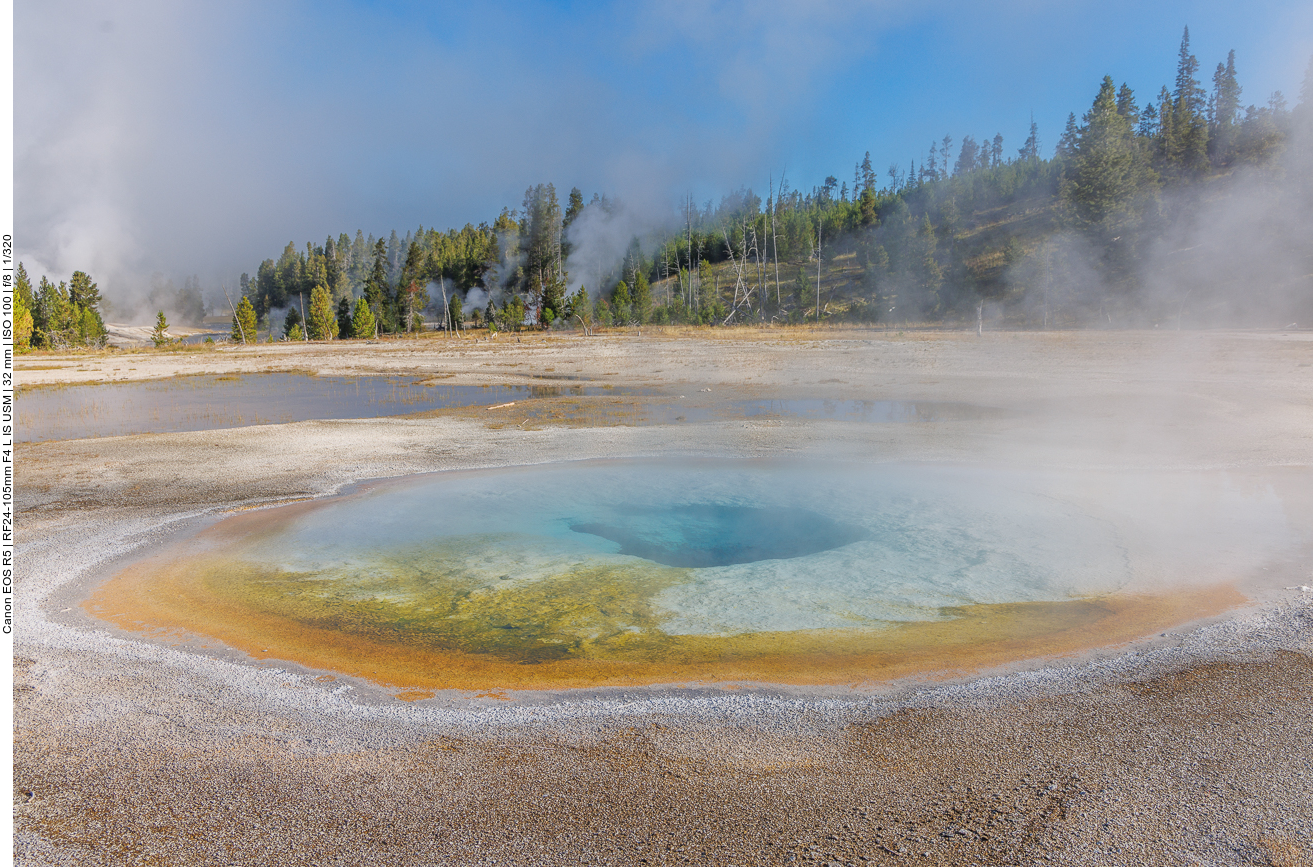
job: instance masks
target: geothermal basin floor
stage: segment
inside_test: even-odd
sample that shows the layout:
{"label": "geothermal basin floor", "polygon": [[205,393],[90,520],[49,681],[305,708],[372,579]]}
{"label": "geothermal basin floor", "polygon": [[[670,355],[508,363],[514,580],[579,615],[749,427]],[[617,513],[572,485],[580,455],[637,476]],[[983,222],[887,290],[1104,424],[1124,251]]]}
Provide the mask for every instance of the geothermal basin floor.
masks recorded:
{"label": "geothermal basin floor", "polygon": [[[920,427],[743,420],[693,426],[496,428],[473,417],[330,422],[42,444],[18,450],[20,622],[16,639],[16,851],[23,864],[125,864],[830,863],[1306,864],[1313,842],[1312,594],[1280,587],[1313,581],[1284,575],[1243,610],[1125,647],[944,681],[904,681],[861,690],[693,684],[566,693],[461,692],[408,703],[366,683],[196,643],[190,635],[139,637],[82,619],[72,602],[110,565],[220,511],[327,495],[355,481],[439,470],[634,456],[756,457],[800,454],[946,462],[1026,460],[1027,465],[1210,469],[1309,468],[1309,377],[1290,373],[1311,351],[1307,343],[1218,335],[1073,335],[1000,335],[988,346],[954,335],[781,341],[770,333],[727,340],[563,341],[459,357],[418,343],[405,363],[472,377],[485,362],[507,379],[530,357],[652,385],[653,358],[679,358],[675,388],[723,390],[764,371],[763,389],[870,391],[891,399],[975,400],[1017,409],[1017,415]],[[223,352],[180,364],[250,365],[254,356]],[[258,359],[302,368],[307,358],[287,352]],[[402,349],[385,346],[372,362],[385,369]]]}

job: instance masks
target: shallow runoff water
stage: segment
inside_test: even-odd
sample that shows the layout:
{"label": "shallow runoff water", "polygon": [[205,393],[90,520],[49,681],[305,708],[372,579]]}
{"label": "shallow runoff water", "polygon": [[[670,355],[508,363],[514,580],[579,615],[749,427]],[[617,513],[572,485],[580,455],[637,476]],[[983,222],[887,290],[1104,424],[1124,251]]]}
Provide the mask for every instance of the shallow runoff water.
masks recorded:
{"label": "shallow runoff water", "polygon": [[554,687],[704,679],[818,683],[853,682],[923,670],[963,668],[1134,638],[1160,625],[1216,612],[1240,599],[1216,584],[1289,548],[1293,535],[1281,502],[1271,489],[1213,474],[1138,475],[1052,474],[946,466],[653,460],[556,464],[513,469],[444,473],[373,485],[332,500],[236,516],[108,582],[87,605],[92,612],[130,626],[206,633],[261,657],[282,658],[412,688]]}
{"label": "shallow runoff water", "polygon": [[456,407],[487,406],[542,397],[638,394],[633,390],[595,386],[463,386],[434,384],[419,377],[391,376],[336,377],[289,373],[184,376],[158,380],[47,387],[23,390],[16,399],[17,442],[38,442],[143,433],[206,430],[323,419],[353,419],[395,416]]}
{"label": "shallow runoff water", "polygon": [[[980,417],[994,411],[964,404],[878,400],[775,399],[725,399],[695,395],[692,400],[661,395],[650,389],[574,384],[460,386],[437,384],[417,376],[317,376],[293,373],[195,375],[156,380],[26,388],[16,398],[16,441],[22,443],[67,440],[145,433],[208,430],[312,420],[374,418],[561,398],[610,398],[613,403],[590,412],[576,407],[566,413],[602,423],[643,424],[696,423],[735,418],[789,418],[877,423],[916,423]],[[540,404],[527,410],[527,419],[541,420],[552,412]]]}

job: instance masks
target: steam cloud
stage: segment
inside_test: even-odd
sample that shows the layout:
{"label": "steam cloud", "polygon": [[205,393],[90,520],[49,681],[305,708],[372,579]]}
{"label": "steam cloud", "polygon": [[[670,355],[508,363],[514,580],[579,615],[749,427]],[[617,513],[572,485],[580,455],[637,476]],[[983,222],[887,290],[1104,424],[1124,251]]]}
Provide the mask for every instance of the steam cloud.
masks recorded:
{"label": "steam cloud", "polygon": [[[674,224],[675,213],[667,209],[638,213],[623,202],[619,202],[607,209],[599,203],[589,204],[569,227],[568,239],[572,249],[566,263],[571,293],[584,285],[594,298],[603,288],[603,283],[622,261],[633,239],[642,240],[653,232]],[[664,221],[659,220],[663,216],[668,218]]]}
{"label": "steam cloud", "polygon": [[1251,169],[1239,170],[1211,200],[1178,203],[1178,218],[1151,251],[1145,266],[1145,287],[1157,310],[1168,320],[1174,314],[1183,325],[1256,325],[1276,327],[1295,324],[1313,328],[1313,245],[1308,232],[1313,223],[1313,105],[1306,105],[1276,172]]}
{"label": "steam cloud", "polygon": [[[745,147],[740,135],[746,120],[760,142],[781,110],[793,109],[813,71],[828,69],[811,49],[839,50],[832,25],[858,19],[873,27],[874,12],[821,3],[804,31],[787,4],[722,3],[713,9],[654,1],[621,11],[546,22],[493,10],[432,13],[448,25],[501,34],[499,40],[438,40],[422,27],[401,26],[386,11],[348,6],[334,10],[249,2],[175,4],[154,0],[126,5],[100,0],[52,0],[15,7],[15,188],[18,255],[31,273],[64,280],[75,269],[89,271],[118,310],[147,310],[151,274],[200,275],[213,307],[221,282],[233,290],[239,273],[250,272],[289,238],[316,239],[361,227],[380,235],[399,225],[460,225],[516,200],[526,183],[547,180],[620,194],[636,205],[662,199],[678,183],[704,183],[760,160],[764,144]],[[669,61],[728,18],[734,20],[719,86],[690,93],[635,95],[611,84],[611,72],[646,66],[686,69]],[[759,58],[755,45],[774,44],[793,64],[787,72]],[[780,94],[767,111],[758,92],[737,86],[747,77]],[[388,134],[370,119],[406,118],[407,136]],[[552,51],[523,51],[523,45],[541,45],[543,24],[557,29]],[[653,128],[653,116],[675,119]],[[494,93],[498,111],[486,112]]]}
{"label": "steam cloud", "polygon": [[[651,229],[635,215],[676,212],[671,198],[688,189],[700,198],[762,179],[791,158],[790,176],[811,180],[843,169],[863,149],[904,160],[948,128],[981,127],[935,110],[933,119],[912,117],[901,139],[859,143],[870,133],[838,126],[829,107],[815,100],[868,69],[894,29],[916,24],[947,28],[935,4],[841,3],[658,0],[572,12],[569,18],[509,16],[500,8],[435,11],[431,28],[403,25],[393,12],[366,3],[326,9],[289,3],[48,0],[15,8],[15,181],[17,254],[31,273],[64,280],[75,268],[90,272],[116,310],[150,311],[151,274],[199,275],[211,308],[223,309],[221,292],[292,238],[300,243],[360,228],[382,235],[397,226],[456,226],[497,213],[530,183],[551,180],[562,189],[606,190],[630,207],[608,221],[589,214],[572,234],[571,278],[595,291],[598,271]],[[1005,11],[952,10],[953,27],[975,14],[1002,22],[989,56],[1008,51],[1007,38],[1057,45],[1068,21],[1027,11],[1020,37]],[[993,125],[1011,112],[1019,133],[1032,108],[978,100]],[[845,99],[845,106],[880,113],[886,94],[878,89]],[[897,98],[924,101],[943,83],[929,80]],[[498,33],[497,39],[466,39],[460,33]],[[1062,116],[1077,101],[1059,93]],[[890,108],[901,129],[904,101]],[[1002,85],[981,83],[981,92],[1003,92]],[[404,119],[405,136],[385,119]],[[976,72],[989,65],[966,55]],[[1059,127],[1040,116],[1046,134]]]}
{"label": "steam cloud", "polygon": [[1265,167],[1242,166],[1229,175],[1209,182],[1165,188],[1148,216],[1140,255],[1132,261],[1132,281],[1136,295],[1130,296],[1099,266],[1108,249],[1072,230],[1050,236],[1039,253],[1013,267],[1010,277],[1016,289],[1026,291],[1025,306],[1029,322],[1075,321],[1090,325],[1174,328],[1234,326],[1313,326],[1313,245],[1306,228],[1313,223],[1313,105],[1299,106],[1284,151]]}

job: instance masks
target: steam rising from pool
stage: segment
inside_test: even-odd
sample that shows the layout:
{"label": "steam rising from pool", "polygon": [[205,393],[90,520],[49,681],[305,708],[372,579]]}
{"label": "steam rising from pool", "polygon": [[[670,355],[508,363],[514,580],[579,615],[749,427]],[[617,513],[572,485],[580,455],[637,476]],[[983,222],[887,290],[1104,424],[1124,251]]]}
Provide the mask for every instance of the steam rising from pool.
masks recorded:
{"label": "steam rising from pool", "polygon": [[[1267,487],[1237,485],[1222,475],[1131,476],[1053,475],[959,467],[691,461],[632,461],[446,473],[381,484],[324,503],[242,516],[242,527],[169,562],[139,596],[161,625],[193,627],[187,618],[211,618],[198,628],[237,643],[278,644],[283,634],[286,656],[349,669],[353,653],[405,671],[392,681],[439,684],[487,677],[504,684],[523,680],[522,665],[540,666],[543,678],[662,680],[670,670],[769,679],[783,669],[842,667],[845,675],[899,655],[930,659],[912,627],[939,644],[1002,641],[1084,630],[1086,646],[1099,643],[1100,621],[1126,613],[1110,600],[1239,577],[1291,543],[1281,502]],[[1178,605],[1167,616],[1186,619],[1209,611]],[[324,658],[318,647],[341,640],[348,649]],[[487,659],[493,673],[471,673]]]}
{"label": "steam rising from pool", "polygon": [[[1075,489],[1067,501],[1038,479],[1012,472],[934,467],[639,462],[624,464],[574,464],[437,475],[334,502],[300,517],[246,555],[291,574],[329,576],[337,587],[362,592],[401,556],[418,570],[427,554],[456,557],[461,580],[481,590],[551,581],[583,565],[620,567],[659,564],[688,570],[651,599],[662,631],[714,633],[831,628],[941,618],[946,607],[976,604],[1062,600],[1128,589],[1136,573],[1124,534],[1131,529],[1077,501]],[[406,595],[423,596],[423,580]]]}

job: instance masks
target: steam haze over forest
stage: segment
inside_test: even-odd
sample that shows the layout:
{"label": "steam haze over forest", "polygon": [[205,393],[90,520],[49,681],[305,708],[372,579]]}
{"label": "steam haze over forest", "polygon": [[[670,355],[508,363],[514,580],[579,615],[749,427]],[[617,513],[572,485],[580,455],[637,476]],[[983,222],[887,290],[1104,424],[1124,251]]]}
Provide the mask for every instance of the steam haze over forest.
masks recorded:
{"label": "steam haze over forest", "polygon": [[[19,3],[15,11],[15,189],[18,253],[32,279],[90,272],[113,315],[150,313],[162,287],[198,289],[214,308],[220,283],[260,299],[261,262],[284,266],[265,287],[262,314],[288,303],[288,241],[307,291],[326,240],[385,240],[390,293],[402,277],[462,294],[467,308],[522,296],[531,316],[546,305],[542,262],[556,255],[558,321],[581,284],[607,304],[590,312],[619,322],[639,300],[613,296],[628,262],[627,293],[644,270],[654,310],[682,294],[686,320],[707,304],[717,318],[738,308],[741,261],[757,269],[741,319],[819,312],[856,318],[970,319],[981,301],[1031,321],[1061,307],[1069,321],[1157,325],[1171,315],[1204,325],[1236,313],[1229,299],[1193,286],[1205,279],[1279,286],[1263,303],[1274,317],[1300,313],[1310,291],[1306,227],[1309,214],[1305,78],[1313,48],[1313,10],[1306,3],[1220,4],[1034,4],[710,3],[440,5],[396,3],[271,4]],[[1125,130],[1089,130],[1104,75],[1134,98],[1132,163],[1115,170],[1124,188],[1110,200],[1077,177],[1068,115],[1088,139],[1124,137]],[[1179,97],[1182,29],[1199,87],[1193,114],[1211,126],[1196,155],[1144,119],[1144,110]],[[482,224],[499,254],[471,271],[453,251],[435,253],[438,235]],[[552,250],[534,249],[527,203],[575,223]],[[1230,57],[1240,91],[1228,122],[1215,121],[1216,68]],[[744,210],[780,209],[780,172],[786,172],[793,234],[785,239]],[[335,295],[363,296],[369,263],[341,260]],[[807,225],[820,227],[825,276],[818,299],[799,273],[815,256]],[[572,188],[611,206],[569,214]],[[1243,241],[1250,258],[1215,255],[1223,242]],[[762,256],[786,261],[785,276],[765,275]],[[423,259],[407,266],[407,240],[421,240]],[[981,150],[962,163],[967,137]]]}

